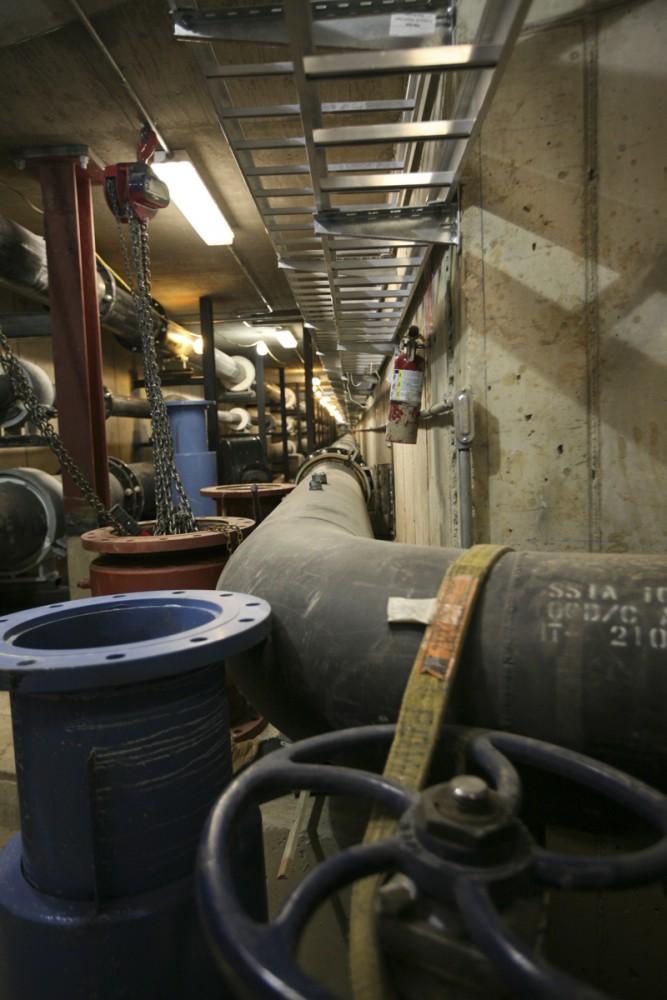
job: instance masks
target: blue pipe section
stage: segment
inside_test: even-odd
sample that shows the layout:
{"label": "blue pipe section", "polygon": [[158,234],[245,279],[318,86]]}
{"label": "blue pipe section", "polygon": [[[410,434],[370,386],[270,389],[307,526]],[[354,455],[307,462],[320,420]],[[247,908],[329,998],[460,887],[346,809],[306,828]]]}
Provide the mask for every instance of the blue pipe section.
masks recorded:
{"label": "blue pipe section", "polygon": [[[267,603],[246,595],[203,591],[164,591],[88,599],[22,612],[0,620],[0,686],[10,690],[21,828],[0,856],[0,1000],[37,1000],[47,993],[55,1000],[175,1000],[220,998],[220,979],[206,950],[193,900],[192,879],[198,842],[211,806],[231,779],[232,771],[223,660],[257,643],[268,634],[270,611]],[[240,887],[261,920],[265,906],[258,810],[239,828],[236,846]]]}
{"label": "blue pipe section", "polygon": [[[212,516],[216,515],[216,505],[213,499],[201,496],[200,489],[217,483],[217,461],[215,452],[207,450],[206,408],[216,404],[205,400],[171,400],[166,402],[174,446],[175,461],[194,514],[199,517]],[[175,491],[172,498],[177,501]]]}

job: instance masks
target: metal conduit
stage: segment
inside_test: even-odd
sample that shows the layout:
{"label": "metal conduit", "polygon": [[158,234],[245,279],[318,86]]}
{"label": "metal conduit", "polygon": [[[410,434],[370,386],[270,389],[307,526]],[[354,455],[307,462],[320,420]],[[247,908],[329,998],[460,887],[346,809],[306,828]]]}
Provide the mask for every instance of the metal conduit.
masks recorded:
{"label": "metal conduit", "polygon": [[[647,555],[516,552],[503,555],[491,572],[473,618],[458,679],[452,720],[511,731],[550,741],[598,757],[664,786],[667,760],[667,675],[664,666],[667,643],[667,556]],[[423,634],[423,625],[387,624],[388,597],[434,598],[447,567],[458,557],[460,551],[374,540],[357,468],[333,454],[309,460],[303,482],[253,533],[230,560],[219,581],[220,589],[250,592],[270,601],[273,609],[272,635],[264,646],[231,662],[233,679],[256,708],[293,739],[327,730],[395,721],[407,678]],[[327,483],[315,481],[323,473]]]}

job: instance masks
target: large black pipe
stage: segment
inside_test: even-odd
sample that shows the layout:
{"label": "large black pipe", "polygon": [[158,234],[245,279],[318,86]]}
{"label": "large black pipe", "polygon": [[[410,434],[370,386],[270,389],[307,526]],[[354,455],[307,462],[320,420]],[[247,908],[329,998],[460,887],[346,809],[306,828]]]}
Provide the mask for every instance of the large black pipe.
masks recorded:
{"label": "large black pipe", "polygon": [[[45,239],[0,215],[0,276],[18,286],[27,288],[45,301],[48,294],[48,275]],[[132,347],[137,347],[140,341],[137,325],[135,306],[132,297],[116,280],[114,275],[98,261],[97,289],[100,306],[100,318],[105,325]],[[163,338],[167,328],[167,320],[162,309],[156,302],[153,316],[156,330]],[[43,335],[46,327],[41,316],[35,324],[35,335]],[[19,335],[25,335],[24,331],[19,330]]]}
{"label": "large black pipe", "polygon": [[[599,757],[664,786],[667,782],[667,556],[517,552],[504,555],[492,570],[474,614],[457,684],[451,717],[466,724],[505,729],[548,740]],[[268,600],[274,609],[271,640],[231,663],[233,678],[253,705],[293,739],[326,730],[395,720],[407,677],[423,634],[423,626],[387,624],[388,597],[433,598],[457,551],[374,540],[357,472],[338,459],[311,466],[304,481],[248,538],[230,560],[220,579],[221,589],[252,593]],[[326,471],[327,484],[310,489],[313,472]]]}
{"label": "large black pipe", "polygon": [[[61,478],[37,469],[16,468],[0,470],[0,574],[12,575],[35,569],[55,548],[60,554],[65,533],[62,488]],[[155,502],[154,468],[150,463],[127,463],[117,458],[109,457],[110,493],[113,504],[119,504],[138,520],[150,519],[154,516]]]}
{"label": "large black pipe", "polygon": [[[48,296],[48,279],[46,245],[44,238],[5,218],[0,215],[0,277],[40,301],[46,303]],[[140,338],[133,296],[117,279],[108,266],[98,259],[97,266],[97,292],[101,323],[113,332],[122,344],[129,349],[140,350]],[[216,376],[223,386],[231,386],[238,391],[249,389],[254,380],[254,367],[248,359],[237,356],[230,356],[215,348],[214,355]],[[163,351],[179,354],[192,340],[191,333],[167,318],[162,306],[153,299],[152,319],[156,337]],[[50,336],[50,319],[38,314],[26,322],[10,314],[6,321],[5,333],[9,336]],[[201,368],[202,360],[196,353],[191,353],[189,360],[193,368]]]}

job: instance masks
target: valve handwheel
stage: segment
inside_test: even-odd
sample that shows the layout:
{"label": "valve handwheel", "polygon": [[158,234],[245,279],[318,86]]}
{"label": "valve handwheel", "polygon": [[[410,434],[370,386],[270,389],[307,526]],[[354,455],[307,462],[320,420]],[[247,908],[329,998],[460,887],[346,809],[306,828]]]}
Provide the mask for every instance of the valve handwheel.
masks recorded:
{"label": "valve handwheel", "polygon": [[[513,734],[445,727],[443,739],[458,743],[472,772],[416,793],[375,773],[326,763],[342,753],[388,749],[396,727],[387,725],[345,730],[308,739],[275,752],[240,775],[220,798],[211,816],[200,852],[197,880],[200,907],[212,948],[221,966],[251,997],[332,1000],[331,994],[300,970],[295,959],[298,943],[312,914],[328,896],[358,879],[378,872],[404,873],[425,897],[455,903],[470,939],[493,966],[514,995],[535,1000],[602,1000],[605,994],[573,978],[533,953],[530,947],[504,925],[491,893],[520,878],[538,887],[599,890],[643,885],[663,878],[667,872],[667,797],[603,763],[559,747]],[[237,894],[232,862],[226,849],[232,828],[249,803],[263,803],[298,789],[329,795],[352,795],[371,802],[398,820],[396,835],[381,843],[352,846],[319,865],[293,890],[272,923],[256,923],[244,909]],[[519,817],[521,785],[514,763],[557,775],[603,796],[641,817],[659,833],[655,844],[636,852],[606,857],[561,854],[538,847]]]}

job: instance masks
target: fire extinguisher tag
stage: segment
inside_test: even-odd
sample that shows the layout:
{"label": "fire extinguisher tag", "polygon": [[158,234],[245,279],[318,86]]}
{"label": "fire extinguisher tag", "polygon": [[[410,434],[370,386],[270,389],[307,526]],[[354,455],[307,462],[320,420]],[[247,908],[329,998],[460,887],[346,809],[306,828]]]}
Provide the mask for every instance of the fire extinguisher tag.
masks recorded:
{"label": "fire extinguisher tag", "polygon": [[424,377],[424,373],[420,371],[401,369],[394,369],[390,393],[390,398],[391,402],[400,402],[418,406],[421,402],[422,389]]}

